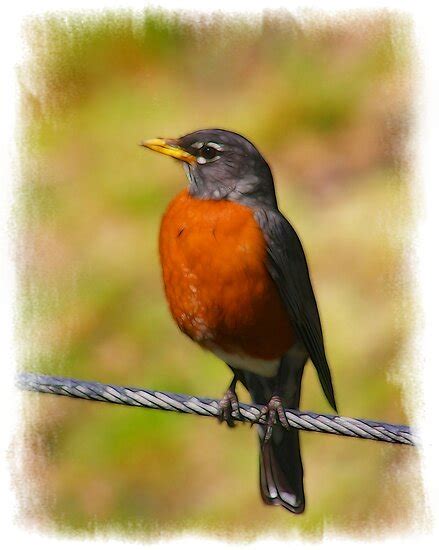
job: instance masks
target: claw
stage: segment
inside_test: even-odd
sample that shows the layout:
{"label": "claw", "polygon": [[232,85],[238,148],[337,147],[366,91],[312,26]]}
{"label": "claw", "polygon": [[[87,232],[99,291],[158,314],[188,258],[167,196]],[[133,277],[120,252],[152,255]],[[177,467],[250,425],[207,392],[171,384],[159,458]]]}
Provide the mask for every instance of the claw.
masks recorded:
{"label": "claw", "polygon": [[252,425],[257,422],[263,417],[266,416],[265,430],[263,444],[264,446],[269,441],[272,435],[273,427],[275,424],[280,423],[286,430],[290,429],[290,426],[286,417],[285,411],[280,397],[274,394],[271,398],[268,404],[263,406],[258,416],[251,424]]}
{"label": "claw", "polygon": [[241,416],[239,409],[239,402],[235,391],[230,387],[226,392],[224,396],[219,402],[219,410],[220,408],[218,419],[220,423],[225,421],[229,427],[235,427],[235,422],[233,417],[233,413],[235,413],[235,419],[236,417],[240,418]]}

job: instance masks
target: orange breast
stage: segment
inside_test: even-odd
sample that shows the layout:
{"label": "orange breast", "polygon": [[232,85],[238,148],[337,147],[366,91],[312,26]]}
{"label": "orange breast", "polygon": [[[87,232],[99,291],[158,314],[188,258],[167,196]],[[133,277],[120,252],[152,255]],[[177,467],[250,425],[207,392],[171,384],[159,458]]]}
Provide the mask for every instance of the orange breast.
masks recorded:
{"label": "orange breast", "polygon": [[265,266],[266,249],[263,235],[249,208],[230,201],[201,200],[191,197],[185,189],[171,202],[163,218],[160,233],[160,253],[165,291],[172,315],[183,332],[206,348],[219,347],[227,353],[243,354],[262,359],[275,359],[280,357],[293,345],[294,337],[292,327],[277,289]]}

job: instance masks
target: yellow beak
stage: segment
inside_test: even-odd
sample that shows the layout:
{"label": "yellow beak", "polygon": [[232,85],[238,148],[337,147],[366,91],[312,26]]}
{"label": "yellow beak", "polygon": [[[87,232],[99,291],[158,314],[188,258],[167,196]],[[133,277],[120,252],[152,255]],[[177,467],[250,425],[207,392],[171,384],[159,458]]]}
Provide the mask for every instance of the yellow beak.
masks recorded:
{"label": "yellow beak", "polygon": [[187,152],[176,144],[175,140],[169,139],[155,138],[157,139],[152,139],[141,142],[140,146],[141,145],[152,150],[174,158],[188,163],[192,163],[196,162],[196,157],[191,154]]}

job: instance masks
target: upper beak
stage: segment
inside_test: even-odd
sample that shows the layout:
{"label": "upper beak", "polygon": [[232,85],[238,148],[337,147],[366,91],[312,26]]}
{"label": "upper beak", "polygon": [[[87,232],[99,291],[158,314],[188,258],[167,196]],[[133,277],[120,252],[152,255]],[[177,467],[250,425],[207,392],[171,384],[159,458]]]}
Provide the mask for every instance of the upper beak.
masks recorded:
{"label": "upper beak", "polygon": [[196,157],[186,151],[177,145],[177,140],[169,139],[155,138],[157,139],[152,139],[141,142],[140,145],[148,148],[154,151],[170,156],[174,158],[188,163],[192,163],[196,162]]}

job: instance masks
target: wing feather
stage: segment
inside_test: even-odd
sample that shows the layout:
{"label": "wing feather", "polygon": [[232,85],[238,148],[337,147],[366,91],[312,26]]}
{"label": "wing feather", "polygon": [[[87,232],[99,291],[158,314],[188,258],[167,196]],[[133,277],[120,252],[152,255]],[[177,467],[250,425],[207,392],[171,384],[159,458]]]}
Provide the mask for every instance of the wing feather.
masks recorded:
{"label": "wing feather", "polygon": [[286,218],[277,210],[258,208],[255,212],[255,218],[264,232],[267,245],[267,267],[270,274],[277,286],[288,311],[290,318],[316,369],[324,393],[331,406],[337,411],[331,375],[325,351],[321,323],[317,305],[310,278],[304,251],[298,236]]}

